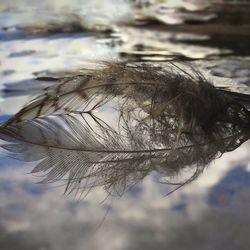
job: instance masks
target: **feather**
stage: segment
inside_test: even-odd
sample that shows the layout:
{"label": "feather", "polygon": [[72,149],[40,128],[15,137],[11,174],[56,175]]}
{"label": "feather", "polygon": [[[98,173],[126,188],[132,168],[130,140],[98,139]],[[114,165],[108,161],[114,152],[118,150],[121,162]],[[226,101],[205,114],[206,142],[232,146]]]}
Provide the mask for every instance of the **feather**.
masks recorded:
{"label": "feather", "polygon": [[[31,173],[45,173],[45,177],[42,182],[47,183],[62,180],[66,182],[65,192],[69,193],[76,191],[83,193],[100,186],[104,188],[108,194],[121,195],[127,190],[144,179],[149,174],[154,171],[165,177],[165,183],[181,186],[197,178],[207,164],[223,153],[233,150],[248,139],[249,111],[226,93],[219,91],[198,72],[194,71],[187,73],[174,65],[164,68],[145,64],[139,65],[128,65],[120,63],[105,63],[103,68],[96,70],[91,70],[59,81],[53,86],[46,89],[43,94],[37,97],[0,127],[0,139],[6,142],[1,146],[17,159],[25,161],[39,161]],[[181,175],[182,170],[189,168],[190,175],[185,181],[173,182],[173,178]],[[112,110],[112,119],[109,118]]]}

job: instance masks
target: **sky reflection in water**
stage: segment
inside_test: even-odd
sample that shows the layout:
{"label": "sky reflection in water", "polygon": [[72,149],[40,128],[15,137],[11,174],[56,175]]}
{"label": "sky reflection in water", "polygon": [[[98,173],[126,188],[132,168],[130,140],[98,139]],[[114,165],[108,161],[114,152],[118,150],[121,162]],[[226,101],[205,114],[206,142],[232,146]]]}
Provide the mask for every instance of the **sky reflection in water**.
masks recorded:
{"label": "sky reflection in water", "polygon": [[[104,194],[102,190],[96,190],[84,200],[77,200],[73,197],[62,195],[63,188],[54,188],[34,183],[35,178],[31,175],[25,175],[32,167],[23,166],[2,156],[1,163],[1,204],[1,245],[8,249],[13,249],[13,244],[20,249],[79,249],[92,249],[151,249],[156,245],[160,250],[169,247],[176,249],[192,249],[208,246],[204,249],[216,249],[226,245],[231,249],[245,249],[249,242],[248,237],[249,220],[248,211],[250,207],[249,194],[250,177],[248,164],[249,160],[248,152],[250,144],[247,142],[231,153],[224,154],[222,158],[218,159],[208,167],[199,179],[168,197],[163,197],[167,190],[165,186],[160,185],[155,182],[153,176],[149,176],[137,187],[125,194],[122,198],[100,204]],[[106,213],[108,206],[112,206],[109,213],[102,225],[98,227]]]}

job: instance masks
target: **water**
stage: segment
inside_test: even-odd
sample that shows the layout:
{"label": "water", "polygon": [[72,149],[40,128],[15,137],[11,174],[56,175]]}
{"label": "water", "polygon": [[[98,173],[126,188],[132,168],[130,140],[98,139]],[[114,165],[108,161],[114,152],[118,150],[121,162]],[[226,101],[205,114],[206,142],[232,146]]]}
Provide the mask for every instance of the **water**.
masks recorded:
{"label": "water", "polygon": [[[151,173],[121,197],[116,197],[105,200],[106,194],[102,188],[94,190],[84,199],[74,198],[74,193],[70,195],[62,195],[66,186],[37,184],[43,177],[28,174],[36,163],[27,163],[10,158],[5,150],[1,149],[0,180],[0,245],[2,250],[31,249],[45,250],[120,249],[238,249],[248,249],[249,243],[250,173],[249,156],[250,142],[247,141],[235,150],[224,154],[207,166],[198,179],[166,197],[169,190],[169,186],[158,183],[156,172]],[[95,67],[95,62],[101,60],[156,61],[160,63],[177,56],[194,62],[201,71],[218,86],[223,86],[239,92],[249,93],[250,76],[249,71],[250,66],[249,49],[249,34],[233,35],[218,36],[211,34],[189,34],[181,32],[163,32],[150,30],[150,23],[145,24],[146,29],[131,27],[135,13],[147,20],[149,16],[155,17],[156,8],[135,10],[131,3],[111,0],[104,4],[100,1],[75,1],[69,4],[65,1],[59,3],[52,1],[35,2],[31,1],[1,1],[0,62],[0,85],[1,93],[0,120],[5,121],[16,112],[48,83],[34,80],[36,76],[61,76],[85,67]],[[185,15],[172,16],[167,19],[161,6],[163,17],[156,16],[165,23],[181,23]],[[196,8],[194,4],[187,5],[180,1],[187,8]],[[206,2],[201,1],[200,9]],[[72,23],[77,23],[78,31],[75,27]],[[210,13],[206,19],[212,18]],[[124,25],[114,25],[118,22]],[[110,33],[110,26],[114,31]]]}

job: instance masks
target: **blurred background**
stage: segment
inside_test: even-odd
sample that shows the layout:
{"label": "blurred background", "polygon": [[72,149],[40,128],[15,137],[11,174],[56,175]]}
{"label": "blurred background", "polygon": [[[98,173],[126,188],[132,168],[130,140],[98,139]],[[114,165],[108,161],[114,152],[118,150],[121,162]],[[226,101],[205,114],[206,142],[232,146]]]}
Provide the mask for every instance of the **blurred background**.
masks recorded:
{"label": "blurred background", "polygon": [[[23,105],[49,83],[42,81],[43,77],[64,76],[83,68],[93,68],[100,60],[111,61],[142,62],[162,64],[172,60],[182,61],[190,63],[216,85],[238,92],[250,93],[250,0],[217,0],[213,1],[197,0],[164,1],[156,0],[91,0],[56,1],[52,0],[37,1],[25,0],[0,0],[0,122],[4,121],[20,109]],[[249,156],[250,142],[245,142],[242,146],[212,162],[205,170],[199,179],[168,196],[164,197],[170,188],[156,182],[155,173],[146,177],[143,181],[121,197],[102,202],[106,193],[101,189],[97,189],[84,199],[78,199],[71,195],[63,195],[64,187],[37,184],[40,178],[27,173],[31,171],[33,163],[23,163],[9,157],[5,150],[0,150],[0,250],[82,250],[89,249],[93,250],[186,249],[219,249],[234,250],[249,249],[250,205],[250,160]]]}

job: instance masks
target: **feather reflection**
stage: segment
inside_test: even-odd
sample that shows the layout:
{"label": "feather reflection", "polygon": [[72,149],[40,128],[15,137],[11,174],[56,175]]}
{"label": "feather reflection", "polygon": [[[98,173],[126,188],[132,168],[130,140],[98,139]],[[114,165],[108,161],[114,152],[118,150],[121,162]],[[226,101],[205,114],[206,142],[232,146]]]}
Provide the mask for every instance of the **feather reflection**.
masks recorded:
{"label": "feather reflection", "polygon": [[[224,153],[235,149],[250,137],[248,130],[250,119],[249,111],[237,100],[237,94],[217,89],[204,78],[199,72],[193,71],[189,73],[172,64],[164,68],[145,64],[133,65],[105,63],[103,68],[96,70],[89,70],[75,76],[69,77],[58,82],[55,86],[47,88],[44,93],[33,100],[2,126],[0,130],[0,138],[5,142],[1,146],[17,159],[27,162],[39,161],[31,173],[46,173],[42,183],[48,183],[65,180],[65,193],[77,192],[84,194],[97,187],[103,187],[109,195],[121,195],[133,186],[140,182],[154,170],[164,178],[164,182],[175,186],[174,190],[196,179],[210,162]],[[182,175],[188,171],[189,175],[185,180]]]}

